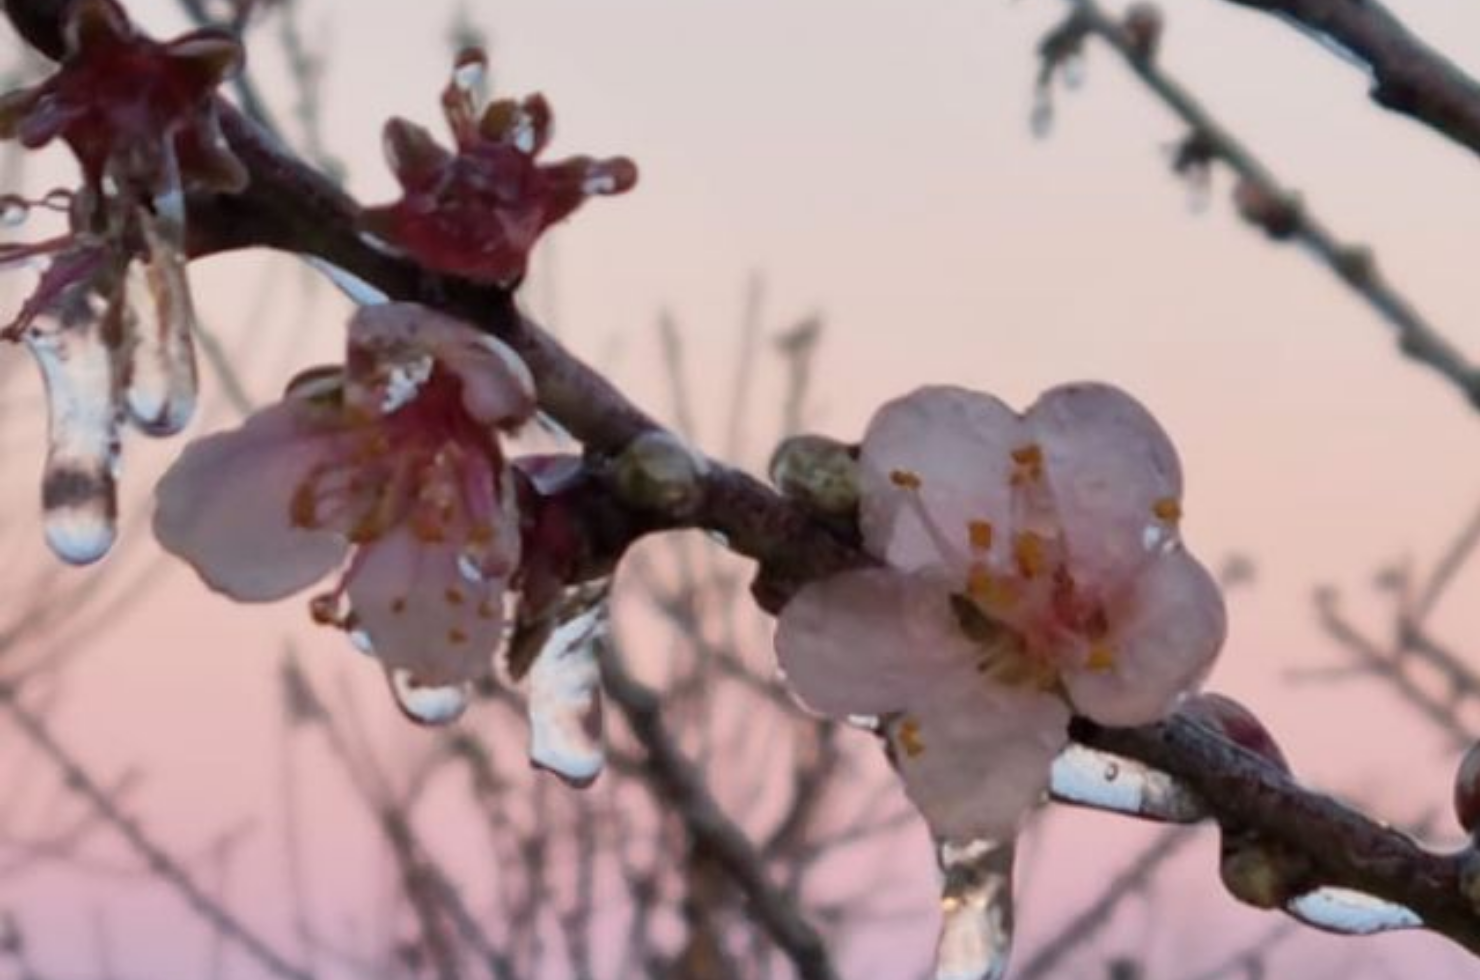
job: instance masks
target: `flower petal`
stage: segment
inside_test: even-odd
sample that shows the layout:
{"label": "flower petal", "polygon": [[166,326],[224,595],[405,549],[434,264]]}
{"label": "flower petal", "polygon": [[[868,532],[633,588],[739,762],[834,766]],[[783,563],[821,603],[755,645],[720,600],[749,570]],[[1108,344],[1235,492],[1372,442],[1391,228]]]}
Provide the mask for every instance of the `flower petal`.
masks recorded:
{"label": "flower petal", "polygon": [[978,675],[962,671],[953,682],[940,683],[908,713],[891,723],[888,732],[896,763],[908,794],[938,839],[960,840],[1011,838],[1022,818],[1047,788],[1052,761],[1068,740],[1069,709],[1057,695],[1029,688],[1002,686]]}
{"label": "flower petal", "polygon": [[206,437],[190,444],[156,486],[155,535],[165,549],[191,563],[210,587],[243,601],[274,601],[302,589],[331,571],[342,561],[348,546],[338,534],[294,526],[292,519],[292,498],[311,470],[334,455],[334,439],[307,431],[298,418],[299,405],[279,404],[253,414],[239,429]]}
{"label": "flower petal", "polygon": [[1180,548],[1154,561],[1139,579],[1123,605],[1110,610],[1113,665],[1108,669],[1067,671],[1064,679],[1076,710],[1107,726],[1147,724],[1165,717],[1180,695],[1195,688],[1211,665],[1226,635],[1226,613],[1221,593],[1215,581],[1199,562]]}
{"label": "flower petal", "polygon": [[868,569],[843,573],[804,587],[783,609],[774,639],[779,664],[791,689],[813,710],[835,717],[882,714],[903,709],[933,685],[935,677],[972,662],[971,646],[951,620],[948,590],[937,581],[882,569]]}
{"label": "flower petal", "polygon": [[1174,540],[1182,486],[1181,470],[1176,451],[1163,429],[1140,403],[1115,387],[1096,383],[1064,385],[1043,393],[1026,415],[1026,424],[1044,456],[1044,470],[1067,546],[1070,568],[1077,583],[1106,592],[1133,574]]}
{"label": "flower petal", "polygon": [[[860,461],[861,527],[868,550],[891,565],[906,571],[941,565],[963,565],[970,556],[970,524],[986,521],[997,531],[993,555],[1003,562],[1011,512],[1012,452],[1028,438],[1018,415],[995,397],[955,387],[925,387],[885,405],[872,419],[862,445]],[[935,527],[934,533],[921,518],[921,504]],[[919,489],[897,485],[918,476]],[[950,552],[942,555],[942,535]]]}
{"label": "flower petal", "polygon": [[348,363],[352,377],[372,378],[371,384],[381,383],[380,374],[419,355],[430,357],[461,380],[463,406],[474,419],[489,425],[510,425],[524,421],[535,409],[534,383],[526,365],[506,344],[465,322],[413,303],[387,303],[359,308],[350,322]]}
{"label": "flower petal", "polygon": [[445,687],[476,678],[490,670],[492,653],[501,638],[504,580],[473,578],[464,573],[456,534],[443,541],[425,541],[404,524],[359,548],[346,579],[350,605],[358,626],[368,635],[375,654],[388,669],[405,669],[419,686]]}

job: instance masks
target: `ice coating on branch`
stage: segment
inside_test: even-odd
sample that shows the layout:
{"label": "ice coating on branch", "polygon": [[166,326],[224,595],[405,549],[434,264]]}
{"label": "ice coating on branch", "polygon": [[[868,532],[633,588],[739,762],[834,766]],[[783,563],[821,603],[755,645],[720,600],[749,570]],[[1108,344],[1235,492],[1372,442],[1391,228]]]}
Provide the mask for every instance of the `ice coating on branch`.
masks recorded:
{"label": "ice coating on branch", "polygon": [[54,316],[37,317],[23,339],[43,374],[48,408],[48,449],[42,486],[43,524],[46,540],[57,556],[72,564],[87,564],[102,558],[116,537],[116,483],[120,440],[111,355],[98,330],[89,322],[67,324]]}
{"label": "ice coating on branch", "polygon": [[607,605],[603,599],[556,625],[529,671],[528,715],[530,728],[529,756],[533,766],[551,772],[574,787],[588,787],[602,771],[605,757],[602,735],[602,708],[598,651],[606,630]]}
{"label": "ice coating on branch", "polygon": [[1013,907],[1012,882],[1014,846],[1011,841],[976,840],[962,843],[940,843],[936,851],[943,877],[941,904],[942,916],[936,954],[935,980],[1000,980],[1006,972],[1013,936]]}
{"label": "ice coating on branch", "polygon": [[389,303],[359,310],[350,322],[344,366],[307,371],[291,385],[283,401],[255,413],[238,429],[198,440],[188,447],[158,485],[154,533],[166,549],[191,563],[209,586],[242,601],[273,601],[300,590],[345,565],[336,587],[309,604],[315,620],[343,630],[386,668],[395,700],[408,715],[428,725],[452,722],[467,704],[467,683],[486,675],[503,636],[505,592],[522,559],[519,514],[512,479],[500,443],[500,432],[525,422],[534,409],[533,385],[525,365],[505,345],[462,322],[415,304]]}
{"label": "ice coating on branch", "polygon": [[455,143],[451,151],[438,144],[424,128],[395,117],[386,124],[383,139],[386,159],[402,188],[400,201],[364,211],[367,230],[431,270],[507,286],[523,277],[531,249],[544,231],[576,210],[588,196],[623,193],[636,183],[637,167],[627,158],[596,159],[580,156],[553,163],[536,162],[551,138],[552,112],[541,95],[483,103],[486,56],[477,49],[462,52],[442,96],[443,113]]}
{"label": "ice coating on branch", "polygon": [[1132,760],[1076,744],[1069,744],[1054,761],[1049,775],[1052,795],[1060,801],[1162,822],[1179,823],[1194,823],[1207,816],[1207,808],[1196,793],[1169,775]]}
{"label": "ice coating on branch", "polygon": [[1408,908],[1358,891],[1334,887],[1322,887],[1298,896],[1287,903],[1286,911],[1305,924],[1325,931],[1350,935],[1369,935],[1388,931],[1423,928],[1424,924],[1420,916]]}
{"label": "ice coating on branch", "polygon": [[1105,384],[1073,384],[1051,389],[1021,415],[991,396],[952,387],[926,387],[885,406],[871,421],[859,452],[860,522],[866,548],[884,567],[847,572],[804,587],[782,612],[775,637],[779,662],[791,687],[811,708],[834,717],[877,715],[885,718],[885,733],[907,792],[938,837],[949,840],[1009,839],[1023,815],[1048,789],[1051,765],[1066,744],[1071,713],[1111,726],[1144,724],[1161,718],[1204,676],[1224,639],[1225,614],[1219,589],[1180,541],[1181,470],[1174,448],[1154,418],[1130,396]]}

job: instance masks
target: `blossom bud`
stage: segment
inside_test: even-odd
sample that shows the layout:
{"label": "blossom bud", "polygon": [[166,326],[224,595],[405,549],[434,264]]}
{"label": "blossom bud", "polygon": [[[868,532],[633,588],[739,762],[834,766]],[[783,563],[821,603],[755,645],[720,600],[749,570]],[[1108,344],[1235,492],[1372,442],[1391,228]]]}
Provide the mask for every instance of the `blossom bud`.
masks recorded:
{"label": "blossom bud", "polygon": [[1187,698],[1179,709],[1180,713],[1214,730],[1230,741],[1270,762],[1284,773],[1289,774],[1291,769],[1282,751],[1273,737],[1255,715],[1246,707],[1232,698],[1212,692],[1203,692]]}
{"label": "blossom bud", "polygon": [[677,516],[691,512],[698,504],[703,493],[702,478],[709,468],[706,460],[672,434],[662,430],[651,430],[634,438],[617,458],[615,466],[616,483],[619,494],[628,504]]}
{"label": "blossom bud", "polygon": [[1139,2],[1132,5],[1126,10],[1123,21],[1123,28],[1131,50],[1138,59],[1150,61],[1155,56],[1164,25],[1163,16],[1160,9],[1156,5],[1146,2]]}
{"label": "blossom bud", "polygon": [[1281,241],[1290,238],[1298,229],[1302,220],[1298,200],[1291,195],[1272,191],[1247,178],[1241,178],[1235,188],[1232,200],[1240,216],[1263,231],[1272,239]]}
{"label": "blossom bud", "polygon": [[845,516],[857,508],[860,493],[856,447],[820,435],[799,435],[787,439],[778,446],[770,461],[769,474],[773,483],[784,496],[798,501],[810,510],[832,516]]}

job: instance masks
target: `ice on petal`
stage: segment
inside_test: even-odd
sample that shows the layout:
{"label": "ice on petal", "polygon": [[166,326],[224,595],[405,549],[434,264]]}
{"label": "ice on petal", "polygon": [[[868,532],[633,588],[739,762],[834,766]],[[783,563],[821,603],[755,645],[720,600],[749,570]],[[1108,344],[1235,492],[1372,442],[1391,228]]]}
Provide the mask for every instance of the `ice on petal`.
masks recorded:
{"label": "ice on petal", "polygon": [[1335,887],[1321,887],[1291,899],[1285,907],[1288,913],[1305,924],[1330,932],[1352,935],[1368,935],[1388,931],[1424,928],[1422,917],[1408,908],[1355,890]]}
{"label": "ice on petal", "polygon": [[334,264],[316,257],[309,256],[304,259],[309,265],[320,272],[347,297],[360,306],[369,306],[389,303],[389,298],[386,293],[362,279]]}
{"label": "ice on petal", "polygon": [[606,630],[607,606],[601,601],[556,626],[530,669],[528,711],[530,730],[529,754],[532,765],[553,773],[574,787],[588,786],[597,778],[604,764],[604,747],[601,735],[600,671],[597,652]]}
{"label": "ice on petal", "polygon": [[183,255],[165,239],[163,223],[145,218],[142,223],[148,251],[146,261],[131,263],[123,296],[115,297],[114,302],[125,302],[133,317],[128,323],[130,356],[124,395],[130,419],[145,433],[158,436],[171,435],[183,429],[193,415],[197,398],[197,375],[193,344],[194,316]]}
{"label": "ice on petal", "polygon": [[1193,791],[1167,774],[1150,768],[1139,762],[1076,744],[1069,744],[1054,761],[1051,769],[1050,788],[1053,797],[1062,802],[1170,823],[1194,823],[1208,815],[1204,803]]}
{"label": "ice on petal", "polygon": [[941,900],[942,918],[937,947],[935,980],[999,980],[1006,972],[1013,935],[1012,873],[1015,844],[982,839],[963,843],[944,842],[938,847],[938,858],[944,877]]}
{"label": "ice on petal", "polygon": [[25,199],[12,195],[0,197],[0,227],[11,229],[21,227],[29,216],[30,208],[29,204]]}
{"label": "ice on petal", "polygon": [[45,534],[50,547],[61,559],[75,565],[97,561],[108,551],[116,535],[116,483],[119,454],[118,410],[110,351],[94,322],[63,324],[50,316],[43,316],[26,332],[25,343],[42,370],[49,410],[48,450],[42,489]]}
{"label": "ice on petal", "polygon": [[398,706],[407,717],[420,724],[431,726],[447,725],[457,720],[465,711],[472,699],[471,684],[424,685],[410,671],[403,669],[392,669],[387,672],[390,688]]}

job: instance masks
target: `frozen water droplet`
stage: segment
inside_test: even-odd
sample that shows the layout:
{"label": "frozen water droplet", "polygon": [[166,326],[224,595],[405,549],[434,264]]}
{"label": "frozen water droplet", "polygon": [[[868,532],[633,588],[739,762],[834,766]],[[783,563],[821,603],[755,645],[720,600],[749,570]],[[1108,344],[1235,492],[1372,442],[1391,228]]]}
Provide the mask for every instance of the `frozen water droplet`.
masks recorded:
{"label": "frozen water droplet", "polygon": [[1072,743],[1055,759],[1051,771],[1051,793],[1060,801],[1164,822],[1191,823],[1206,817],[1206,807],[1197,795],[1165,773],[1147,767],[1140,763]]}
{"label": "frozen water droplet", "polygon": [[874,715],[847,715],[845,721],[848,725],[869,732],[878,733],[881,728],[881,719]]}
{"label": "frozen water droplet", "polygon": [[0,198],[0,227],[9,228],[16,228],[24,224],[29,215],[30,208],[28,203],[19,197],[9,196]]}
{"label": "frozen water droplet", "polygon": [[604,765],[598,645],[605,633],[607,609],[605,601],[595,602],[555,627],[530,669],[528,704],[531,764],[554,774],[575,787],[588,786],[596,779]]}
{"label": "frozen water droplet", "polygon": [[1043,139],[1048,137],[1051,133],[1054,119],[1054,111],[1051,97],[1045,89],[1040,89],[1035,95],[1030,113],[1029,121],[1030,131],[1035,138]]}
{"label": "frozen water droplet", "polygon": [[55,188],[45,194],[39,203],[46,208],[64,213],[69,212],[76,197],[72,190],[65,188]]}
{"label": "frozen water droplet", "polygon": [[472,584],[480,584],[484,582],[486,577],[477,556],[465,550],[459,553],[457,560],[457,568],[460,576],[466,581]]}
{"label": "frozen water droplet", "polygon": [[25,335],[25,343],[43,373],[49,409],[48,451],[42,487],[45,536],[54,553],[71,564],[88,564],[106,554],[116,535],[116,483],[119,455],[118,415],[110,352],[93,321],[64,324],[50,315],[39,316]]}
{"label": "frozen water droplet", "polygon": [[470,703],[472,694],[470,685],[463,683],[439,686],[422,684],[407,670],[398,668],[388,672],[389,683],[397,705],[410,719],[424,725],[435,726],[447,725],[455,721],[463,714]]}
{"label": "frozen water droplet", "polygon": [[193,344],[194,316],[183,255],[169,244],[161,224],[145,216],[142,221],[148,253],[145,262],[132,262],[124,291],[113,298],[114,303],[124,302],[133,315],[130,333],[130,356],[124,400],[131,420],[146,434],[158,436],[172,435],[183,429],[193,415],[197,397],[197,376]]}
{"label": "frozen water droplet", "polygon": [[1078,53],[1065,56],[1060,63],[1061,76],[1066,86],[1071,89],[1081,88],[1086,78],[1086,69],[1084,57]]}
{"label": "frozen water droplet", "polygon": [[[317,257],[307,256],[304,260],[311,266],[323,274],[334,285],[352,301],[361,306],[381,305],[389,302],[389,296],[383,291],[338,266]],[[390,251],[389,246],[369,235],[361,235],[361,240],[383,251]]]}
{"label": "frozen water droplet", "polygon": [[708,538],[723,547],[730,548],[730,540],[728,536],[722,532],[714,530],[708,530],[705,533]]}
{"label": "frozen water droplet", "polygon": [[368,632],[359,626],[352,626],[346,630],[346,634],[351,644],[360,652],[368,656],[375,656],[376,652],[371,638]]}
{"label": "frozen water droplet", "polygon": [[1333,887],[1322,887],[1296,897],[1286,905],[1286,910],[1294,917],[1308,925],[1330,932],[1353,935],[1368,935],[1387,931],[1422,928],[1424,924],[1420,916],[1406,907],[1355,890]]}
{"label": "frozen water droplet", "polygon": [[481,49],[468,49],[459,55],[452,74],[452,83],[471,103],[476,104],[483,98],[487,84],[487,56]]}
{"label": "frozen water droplet", "polygon": [[379,408],[383,414],[390,414],[400,409],[415,398],[432,375],[435,361],[429,354],[394,363],[385,374],[382,398]]}
{"label": "frozen water droplet", "polygon": [[937,946],[935,980],[999,980],[1006,972],[1013,934],[1012,868],[1015,847],[1011,841],[976,840],[965,843],[941,842],[937,855],[944,878],[941,898],[942,920]]}

